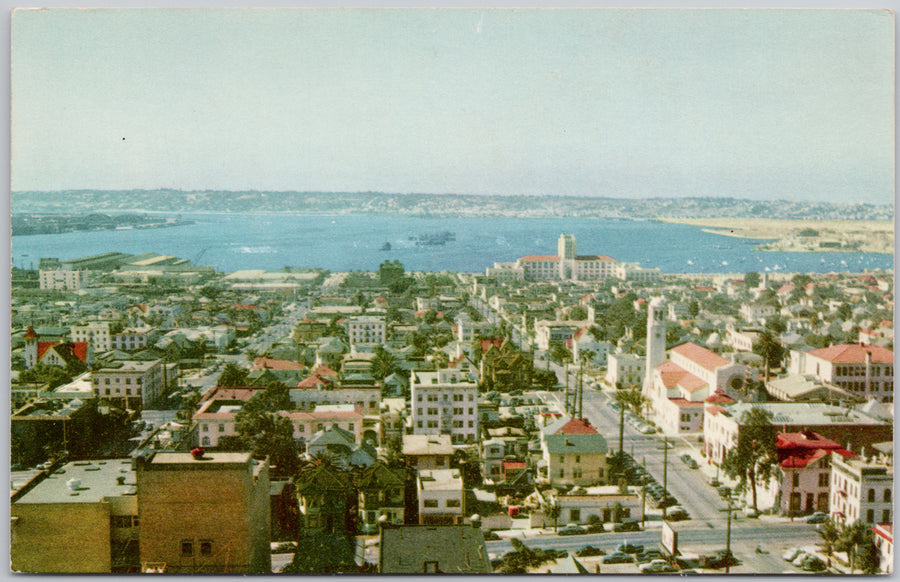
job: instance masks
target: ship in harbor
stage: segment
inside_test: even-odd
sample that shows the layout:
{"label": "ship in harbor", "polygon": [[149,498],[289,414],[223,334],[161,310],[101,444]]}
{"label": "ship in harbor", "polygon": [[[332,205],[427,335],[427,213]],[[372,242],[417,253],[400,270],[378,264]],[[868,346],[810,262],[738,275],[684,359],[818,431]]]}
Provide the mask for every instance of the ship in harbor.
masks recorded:
{"label": "ship in harbor", "polygon": [[449,242],[456,241],[456,233],[449,231],[442,231],[442,232],[422,234],[418,235],[410,235],[409,240],[414,242],[418,246],[442,246]]}

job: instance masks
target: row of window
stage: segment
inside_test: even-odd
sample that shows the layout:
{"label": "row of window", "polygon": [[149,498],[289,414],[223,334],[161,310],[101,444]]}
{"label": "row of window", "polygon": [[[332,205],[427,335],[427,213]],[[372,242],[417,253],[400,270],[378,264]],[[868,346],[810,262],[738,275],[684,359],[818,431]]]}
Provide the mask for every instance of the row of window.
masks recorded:
{"label": "row of window", "polygon": [[[865,365],[858,365],[856,366],[836,366],[834,374],[837,376],[865,376]],[[884,375],[887,376],[893,376],[893,366],[880,366],[874,365],[870,367],[870,372],[872,376]]]}
{"label": "row of window", "polygon": [[[125,377],[124,380],[124,385],[132,385],[132,378]],[[121,384],[123,379],[120,377],[114,377],[115,384]],[[103,385],[110,385],[111,383],[110,378],[104,378]],[[136,378],[134,383],[137,385],[142,385],[142,378]],[[93,378],[94,384],[100,384],[100,379],[98,378]]]}
{"label": "row of window", "polygon": [[[442,399],[439,399],[437,394],[427,394],[425,400],[428,402],[449,401],[449,394],[444,393]],[[470,401],[474,401],[474,395],[470,394],[466,395],[462,394],[453,394],[453,401],[457,402],[461,402],[465,400]],[[417,394],[416,402],[423,402],[423,394]],[[455,382],[455,377],[453,381]]]}
{"label": "row of window", "polygon": [[[428,420],[426,423],[421,420],[417,420],[417,428],[439,428],[439,423],[435,420]],[[466,423],[468,428],[474,428],[474,421],[470,420]],[[457,428],[462,428],[461,426]]]}
{"label": "row of window", "polygon": [[[439,501],[434,499],[426,499],[422,501],[425,508],[439,508]],[[452,508],[457,508],[461,506],[460,499],[446,499],[445,502],[445,507]]]}
{"label": "row of window", "polygon": [[[194,557],[195,555],[206,556],[212,556],[213,550],[213,544],[212,540],[199,540],[199,543],[195,545],[195,540],[189,539],[185,539],[181,541],[181,557]],[[198,554],[194,554],[196,550],[200,550]]]}

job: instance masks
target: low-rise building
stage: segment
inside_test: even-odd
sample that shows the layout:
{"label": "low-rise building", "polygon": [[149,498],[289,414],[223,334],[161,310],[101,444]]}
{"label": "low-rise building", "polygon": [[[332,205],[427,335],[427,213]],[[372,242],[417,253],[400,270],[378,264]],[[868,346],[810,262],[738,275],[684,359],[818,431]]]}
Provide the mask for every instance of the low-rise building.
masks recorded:
{"label": "low-rise building", "polygon": [[784,515],[795,516],[816,511],[828,512],[831,475],[831,454],[835,453],[845,458],[854,456],[835,442],[810,431],[790,433],[781,433],[776,436],[776,444],[780,473],[775,475],[776,484],[771,489],[780,499],[779,512]]}
{"label": "low-rise building", "polygon": [[875,544],[880,556],[879,565],[880,571],[885,574],[891,574],[893,570],[894,554],[892,528],[892,523],[879,523],[872,528],[875,533]]}
{"label": "low-rise building", "polygon": [[605,379],[608,384],[615,387],[640,386],[645,375],[645,358],[637,355],[624,353],[614,353],[607,356],[607,371]]}
{"label": "low-rise building", "polygon": [[417,469],[440,469],[449,468],[454,449],[449,435],[425,435],[403,434],[402,453],[406,459],[408,465]]}
{"label": "low-rise building", "polygon": [[872,398],[885,403],[893,403],[893,351],[880,346],[853,344],[838,344],[823,348],[814,349],[804,352],[791,352],[791,370],[801,374],[810,375],[823,382],[828,382],[867,399]]}
{"label": "low-rise building", "polygon": [[450,525],[463,523],[466,515],[465,492],[459,469],[418,469],[417,487],[419,519],[419,523],[423,525]]}
{"label": "low-rise building", "polygon": [[552,485],[578,485],[583,486],[601,484],[605,484],[608,477],[607,455],[608,449],[605,438],[585,421],[581,419],[564,417],[544,427],[541,431],[542,464],[538,468],[544,470],[545,479]]}
{"label": "low-rise building", "polygon": [[148,407],[159,400],[166,390],[166,384],[174,383],[175,377],[168,377],[167,370],[163,364],[163,360],[144,361],[134,360],[106,362],[102,368],[92,371],[91,378],[94,389],[97,396],[118,404],[127,409],[138,410]]}
{"label": "low-rise building", "polygon": [[140,565],[138,553],[139,532],[138,505],[135,475],[130,458],[69,462],[49,474],[42,475],[33,487],[22,488],[10,500],[10,566],[13,572],[56,574],[88,574],[137,572]]}
{"label": "low-rise building", "polygon": [[270,545],[270,513],[268,461],[255,461],[249,452],[181,453],[158,452],[146,458],[136,457],[138,508],[140,523],[140,558],[143,570],[153,569],[175,574],[262,574],[271,572]]}
{"label": "low-rise building", "polygon": [[442,525],[414,526],[385,526],[380,533],[379,544],[380,549],[378,568],[379,574],[432,574],[474,575],[491,573],[492,569],[481,530],[467,525]]}

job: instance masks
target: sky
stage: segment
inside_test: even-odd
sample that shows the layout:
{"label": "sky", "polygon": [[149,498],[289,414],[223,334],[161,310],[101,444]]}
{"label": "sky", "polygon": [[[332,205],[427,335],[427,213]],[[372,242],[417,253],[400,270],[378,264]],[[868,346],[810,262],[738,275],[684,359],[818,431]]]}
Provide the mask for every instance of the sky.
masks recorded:
{"label": "sky", "polygon": [[126,189],[356,191],[597,196],[640,198],[702,196],[891,204],[894,200],[894,16],[885,10],[339,9],[59,9],[14,11],[11,28],[11,190]]}

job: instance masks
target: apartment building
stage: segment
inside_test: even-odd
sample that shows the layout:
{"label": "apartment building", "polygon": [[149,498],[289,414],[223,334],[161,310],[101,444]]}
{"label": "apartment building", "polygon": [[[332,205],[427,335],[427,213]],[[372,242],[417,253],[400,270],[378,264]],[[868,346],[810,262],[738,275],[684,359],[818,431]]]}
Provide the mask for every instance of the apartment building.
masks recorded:
{"label": "apartment building", "polygon": [[165,382],[174,382],[174,375],[167,374],[162,360],[147,361],[127,360],[125,361],[114,361],[104,364],[102,368],[91,372],[91,379],[95,394],[99,397],[118,403],[128,409],[137,410],[147,407],[158,400],[163,394],[165,389]]}
{"label": "apartment building", "polygon": [[478,385],[465,380],[456,369],[442,369],[435,371],[413,371],[411,383],[411,411],[412,433],[420,435],[450,435],[452,442],[457,444],[477,442],[478,434],[478,422],[477,405]]}
{"label": "apartment building", "polygon": [[39,289],[44,290],[71,291],[79,290],[87,286],[88,282],[88,270],[76,270],[59,268],[57,269],[43,269],[39,270]]}
{"label": "apartment building", "polygon": [[645,358],[634,354],[618,353],[612,353],[607,356],[607,371],[605,379],[609,385],[619,387],[640,386],[643,380],[645,373]]}
{"label": "apartment building", "polygon": [[95,352],[105,352],[112,349],[112,337],[109,322],[96,322],[83,325],[71,326],[71,333],[73,341],[90,343]]}
{"label": "apartment building", "polygon": [[885,403],[893,403],[893,351],[880,346],[864,344],[838,344],[824,348],[814,349],[804,352],[792,352],[790,368],[793,373],[809,375],[821,381],[836,385],[855,395]]}
{"label": "apartment building", "polygon": [[892,523],[893,507],[893,472],[892,459],[881,459],[863,456],[846,458],[837,453],[832,453],[831,458],[832,465],[830,509],[831,516],[836,522],[850,524],[859,519],[873,526],[878,523]]}
{"label": "apartment building", "polygon": [[355,316],[348,319],[346,323],[349,341],[351,347],[359,345],[383,345],[386,341],[386,322],[384,318],[372,316]]}

